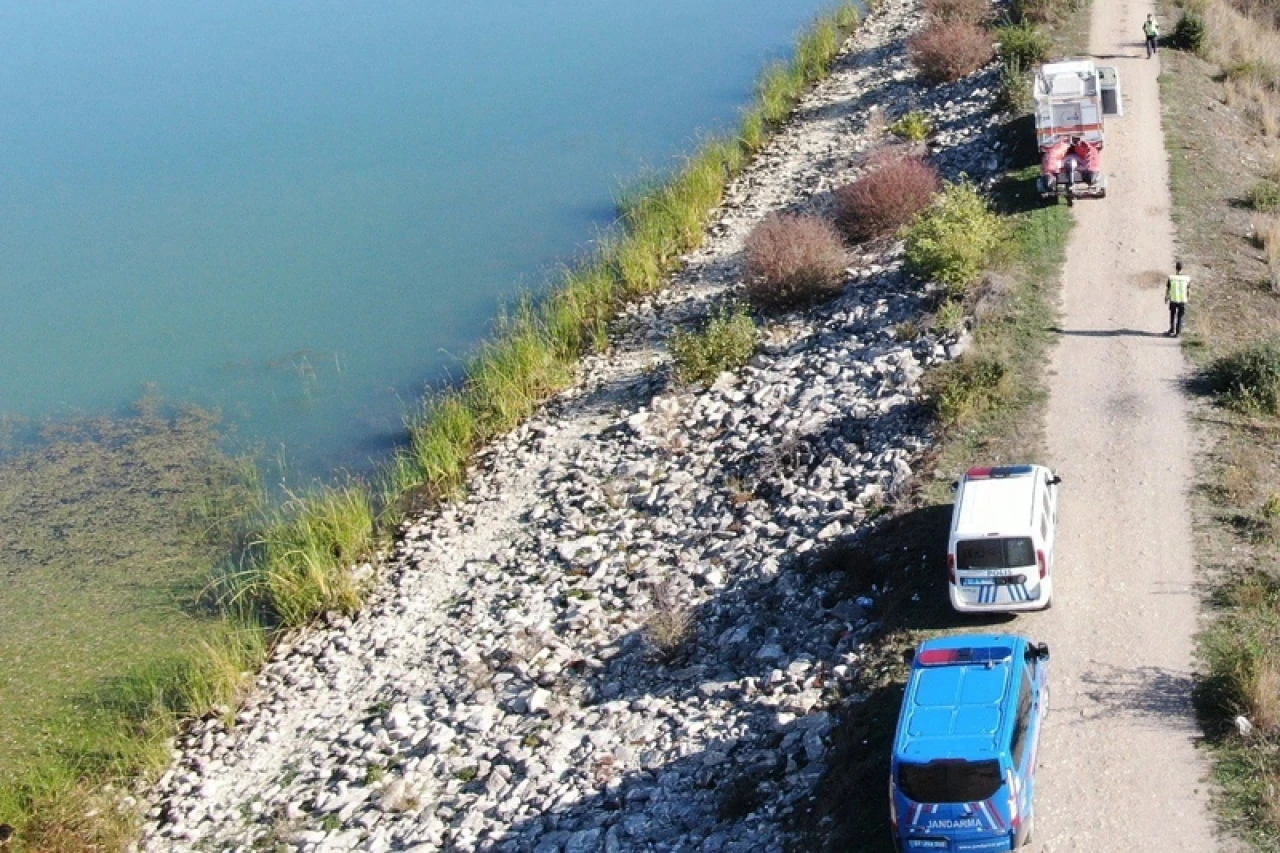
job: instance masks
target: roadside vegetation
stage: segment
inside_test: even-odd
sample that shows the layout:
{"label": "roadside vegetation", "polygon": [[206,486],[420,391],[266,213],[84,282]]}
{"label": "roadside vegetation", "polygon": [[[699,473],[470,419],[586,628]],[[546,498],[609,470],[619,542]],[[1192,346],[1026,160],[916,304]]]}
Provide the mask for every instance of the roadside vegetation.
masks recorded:
{"label": "roadside vegetation", "polygon": [[[255,503],[252,512],[232,519],[223,531],[244,546],[203,598],[223,615],[209,623],[207,637],[175,651],[171,660],[144,668],[95,692],[86,702],[96,709],[91,733],[77,720],[62,726],[33,761],[0,778],[0,821],[16,831],[8,850],[62,852],[119,849],[134,830],[135,817],[117,797],[131,779],[162,767],[168,757],[166,742],[184,718],[212,713],[233,714],[240,691],[282,631],[358,609],[381,548],[409,513],[461,494],[473,453],[532,414],[541,403],[573,382],[579,357],[606,347],[608,323],[625,303],[661,288],[684,254],[700,243],[708,217],[730,182],[788,118],[802,94],[828,72],[846,37],[858,27],[858,8],[850,2],[823,17],[797,39],[792,59],[766,68],[736,133],[709,140],[667,178],[641,187],[620,199],[620,227],[589,257],[565,272],[546,294],[522,301],[497,324],[493,336],[467,361],[463,381],[430,396],[408,420],[409,446],[390,460],[374,483],[340,483],[295,496],[270,511]],[[725,332],[692,361],[732,363],[741,356],[746,329],[739,313],[723,318]]]}
{"label": "roadside vegetation", "polygon": [[1218,816],[1226,829],[1248,840],[1259,851],[1280,848],[1280,591],[1280,488],[1274,475],[1280,464],[1280,235],[1275,216],[1280,199],[1280,31],[1277,27],[1280,4],[1267,0],[1190,0],[1163,8],[1170,51],[1161,52],[1164,121],[1180,256],[1192,272],[1193,289],[1185,351],[1198,371],[1192,388],[1204,396],[1198,419],[1206,444],[1193,497],[1198,562],[1204,573],[1211,618],[1199,638],[1204,671],[1196,698],[1216,768]]}
{"label": "roadside vegetation", "polygon": [[[858,700],[844,713],[835,732],[830,767],[808,809],[798,810],[793,826],[817,850],[891,851],[888,809],[884,796],[866,796],[887,789],[890,747],[905,675],[900,653],[931,633],[966,629],[950,612],[939,566],[943,565],[952,494],[948,484],[971,465],[1037,461],[1044,453],[1042,407],[1047,391],[1043,374],[1053,340],[1060,275],[1073,220],[1066,206],[1042,204],[1035,187],[1039,165],[1025,90],[1033,57],[1079,54],[1087,42],[1088,16],[1086,6],[1028,0],[1009,9],[1011,24],[986,37],[988,45],[1000,38],[1002,88],[995,106],[1008,112],[1006,148],[1009,170],[988,197],[966,183],[945,185],[899,234],[904,239],[908,270],[938,285],[931,327],[951,336],[962,355],[925,375],[927,399],[936,420],[936,441],[910,492],[887,504],[870,535],[853,543],[834,543],[815,559],[815,571],[840,571],[845,578],[841,596],[875,595],[879,627],[868,648],[875,650],[859,667]],[[991,24],[988,5],[960,0],[935,0],[926,4],[933,20]]]}

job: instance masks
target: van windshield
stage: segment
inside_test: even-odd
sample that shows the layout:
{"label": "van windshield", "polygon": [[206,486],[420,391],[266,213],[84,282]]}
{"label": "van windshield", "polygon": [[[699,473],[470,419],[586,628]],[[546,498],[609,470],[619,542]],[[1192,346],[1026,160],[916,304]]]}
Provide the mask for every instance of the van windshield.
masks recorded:
{"label": "van windshield", "polygon": [[990,538],[959,541],[956,546],[957,569],[1005,569],[1032,566],[1036,561],[1032,540],[1028,537],[1014,537],[1012,538]]}
{"label": "van windshield", "polygon": [[955,760],[931,762],[927,764],[902,763],[898,767],[898,786],[903,795],[914,802],[923,803],[965,803],[982,801],[991,798],[1001,789],[1003,782],[998,761],[993,760],[973,762]]}

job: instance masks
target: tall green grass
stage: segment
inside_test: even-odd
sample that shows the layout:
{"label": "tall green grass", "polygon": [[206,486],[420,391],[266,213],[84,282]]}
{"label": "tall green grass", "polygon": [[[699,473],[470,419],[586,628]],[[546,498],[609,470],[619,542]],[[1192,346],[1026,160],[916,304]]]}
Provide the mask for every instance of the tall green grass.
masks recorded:
{"label": "tall green grass", "polygon": [[543,296],[524,300],[497,324],[494,335],[470,356],[463,381],[428,398],[407,420],[408,445],[383,466],[375,483],[353,482],[294,497],[265,517],[248,541],[244,563],[227,572],[217,587],[228,616],[213,637],[167,662],[130,675],[104,695],[101,720],[116,734],[108,751],[69,741],[23,783],[0,790],[0,818],[18,827],[15,850],[38,851],[119,848],[132,830],[132,817],[95,802],[102,785],[154,770],[168,757],[164,744],[180,719],[234,706],[244,675],[259,666],[277,632],[310,622],[329,611],[352,612],[360,606],[363,591],[350,569],[370,557],[419,496],[433,502],[457,497],[464,488],[467,464],[479,447],[525,420],[542,402],[572,384],[580,357],[607,346],[607,325],[624,303],[660,289],[685,253],[700,244],[710,214],[723,198],[726,186],[784,123],[807,88],[828,73],[843,41],[860,23],[856,5],[847,3],[820,19],[797,39],[791,61],[768,66],[758,80],[753,103],[744,110],[737,132],[709,139],[665,180],[649,182],[621,198],[619,227]]}

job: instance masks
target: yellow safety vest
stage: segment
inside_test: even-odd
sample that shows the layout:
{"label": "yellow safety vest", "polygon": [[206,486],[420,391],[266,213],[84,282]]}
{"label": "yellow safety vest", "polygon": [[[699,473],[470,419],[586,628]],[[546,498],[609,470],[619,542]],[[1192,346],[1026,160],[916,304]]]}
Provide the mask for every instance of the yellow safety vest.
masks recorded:
{"label": "yellow safety vest", "polygon": [[1185,275],[1171,275],[1168,279],[1167,295],[1170,302],[1179,303],[1183,303],[1187,302],[1188,293],[1190,278]]}
{"label": "yellow safety vest", "polygon": [[1148,21],[1143,24],[1144,33],[1149,37],[1152,36],[1157,36],[1159,33],[1158,28],[1154,21]]}

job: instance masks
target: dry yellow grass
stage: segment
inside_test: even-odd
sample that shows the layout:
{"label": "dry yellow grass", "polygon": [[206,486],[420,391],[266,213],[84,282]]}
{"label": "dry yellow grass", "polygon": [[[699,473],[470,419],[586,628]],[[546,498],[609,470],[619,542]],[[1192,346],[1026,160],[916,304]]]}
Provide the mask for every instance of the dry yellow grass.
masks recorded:
{"label": "dry yellow grass", "polygon": [[1276,293],[1280,293],[1280,220],[1274,216],[1255,216],[1252,223],[1253,231],[1252,239],[1255,245],[1263,250],[1269,273],[1271,290]]}
{"label": "dry yellow grass", "polygon": [[1251,713],[1249,719],[1258,730],[1266,734],[1272,734],[1280,730],[1280,663],[1273,657],[1266,657],[1259,664],[1258,670],[1250,686],[1249,704]]}
{"label": "dry yellow grass", "polygon": [[1271,26],[1269,20],[1245,14],[1223,0],[1210,0],[1202,5],[1208,31],[1208,57],[1222,68],[1225,78],[1225,100],[1227,105],[1234,108],[1242,107],[1257,124],[1264,137],[1271,139],[1280,138],[1280,33]]}

